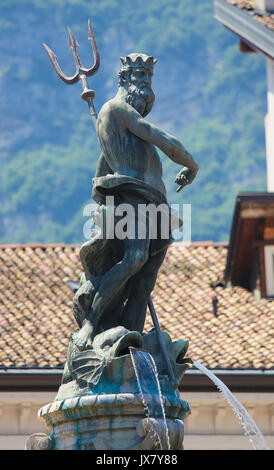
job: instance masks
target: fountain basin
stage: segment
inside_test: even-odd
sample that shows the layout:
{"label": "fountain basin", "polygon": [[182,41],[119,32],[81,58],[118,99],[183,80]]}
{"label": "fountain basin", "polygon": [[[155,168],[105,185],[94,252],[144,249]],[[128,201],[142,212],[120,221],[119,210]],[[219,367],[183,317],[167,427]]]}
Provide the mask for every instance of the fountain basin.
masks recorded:
{"label": "fountain basin", "polygon": [[[46,427],[51,433],[50,437],[45,435],[44,439],[48,442],[47,449],[56,450],[144,450],[161,449],[158,436],[165,432],[162,420],[146,417],[142,400],[138,394],[126,394],[88,395],[57,401],[44,406],[40,409],[38,414],[39,420],[43,421]],[[190,411],[188,403],[181,399],[176,397],[172,399],[163,396],[167,425],[172,449],[182,449],[184,430],[183,420]],[[155,409],[160,406],[159,396],[145,396]],[[36,443],[34,434],[29,441],[32,449],[37,448],[37,441],[41,443],[42,435],[38,434]]]}

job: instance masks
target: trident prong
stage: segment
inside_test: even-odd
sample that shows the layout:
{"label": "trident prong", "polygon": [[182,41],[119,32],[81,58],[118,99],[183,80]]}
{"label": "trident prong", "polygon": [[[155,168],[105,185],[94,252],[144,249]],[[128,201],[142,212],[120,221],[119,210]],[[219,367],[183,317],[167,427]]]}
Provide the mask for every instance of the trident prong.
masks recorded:
{"label": "trident prong", "polygon": [[92,45],[93,54],[94,60],[94,65],[89,69],[82,68],[84,69],[82,69],[86,75],[86,76],[90,76],[96,73],[100,65],[100,58],[96,42],[95,38],[91,25],[90,20],[88,20],[88,40],[90,40]]}
{"label": "trident prong", "polygon": [[88,68],[83,67],[77,52],[77,48],[79,44],[70,29],[68,28],[69,45],[72,50],[76,67],[76,71],[74,75],[70,77],[64,74],[61,69],[58,63],[57,58],[54,52],[44,43],[44,46],[54,69],[57,74],[62,81],[67,84],[73,84],[81,80],[83,89],[81,96],[83,100],[87,101],[94,124],[96,123],[96,114],[93,103],[93,100],[95,96],[95,91],[88,89],[87,76],[91,76],[96,73],[100,65],[100,59],[98,50],[94,34],[91,25],[90,20],[88,20],[88,38],[91,42],[93,53],[94,60],[94,64],[92,67]]}
{"label": "trident prong", "polygon": [[78,73],[82,65],[79,57],[77,51],[77,47],[79,47],[79,44],[75,37],[69,27],[68,29],[68,33],[69,45],[73,53],[74,58],[76,66],[76,70],[78,70]]}

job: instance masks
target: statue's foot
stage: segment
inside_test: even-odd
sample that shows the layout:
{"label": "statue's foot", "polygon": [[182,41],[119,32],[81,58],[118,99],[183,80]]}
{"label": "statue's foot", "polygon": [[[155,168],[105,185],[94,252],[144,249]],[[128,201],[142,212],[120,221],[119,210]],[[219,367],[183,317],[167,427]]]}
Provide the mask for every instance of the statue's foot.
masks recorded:
{"label": "statue's foot", "polygon": [[82,350],[87,349],[91,349],[92,347],[92,339],[93,339],[92,335],[93,331],[93,327],[90,322],[86,322],[78,332],[73,332],[71,336],[73,342],[78,348]]}

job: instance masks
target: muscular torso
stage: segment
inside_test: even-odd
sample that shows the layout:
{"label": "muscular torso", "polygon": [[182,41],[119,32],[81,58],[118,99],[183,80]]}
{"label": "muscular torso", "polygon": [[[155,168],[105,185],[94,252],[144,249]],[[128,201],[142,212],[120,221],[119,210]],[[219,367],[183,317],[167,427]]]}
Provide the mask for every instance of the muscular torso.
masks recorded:
{"label": "muscular torso", "polygon": [[145,182],[165,195],[166,193],[165,187],[162,178],[162,167],[159,156],[154,146],[150,143],[141,139],[127,129],[125,121],[121,122],[117,108],[120,105],[112,99],[103,106],[98,116],[97,125],[97,132],[101,148],[107,163],[113,173],[130,176]]}

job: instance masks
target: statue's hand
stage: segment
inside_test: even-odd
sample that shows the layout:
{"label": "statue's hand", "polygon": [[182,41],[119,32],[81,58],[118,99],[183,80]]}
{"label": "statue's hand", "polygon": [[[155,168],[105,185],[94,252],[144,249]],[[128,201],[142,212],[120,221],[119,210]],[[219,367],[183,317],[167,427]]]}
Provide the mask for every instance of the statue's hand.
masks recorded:
{"label": "statue's hand", "polygon": [[175,181],[176,184],[180,185],[180,189],[181,189],[185,186],[191,184],[195,177],[197,172],[194,171],[186,167],[184,167],[177,175]]}

